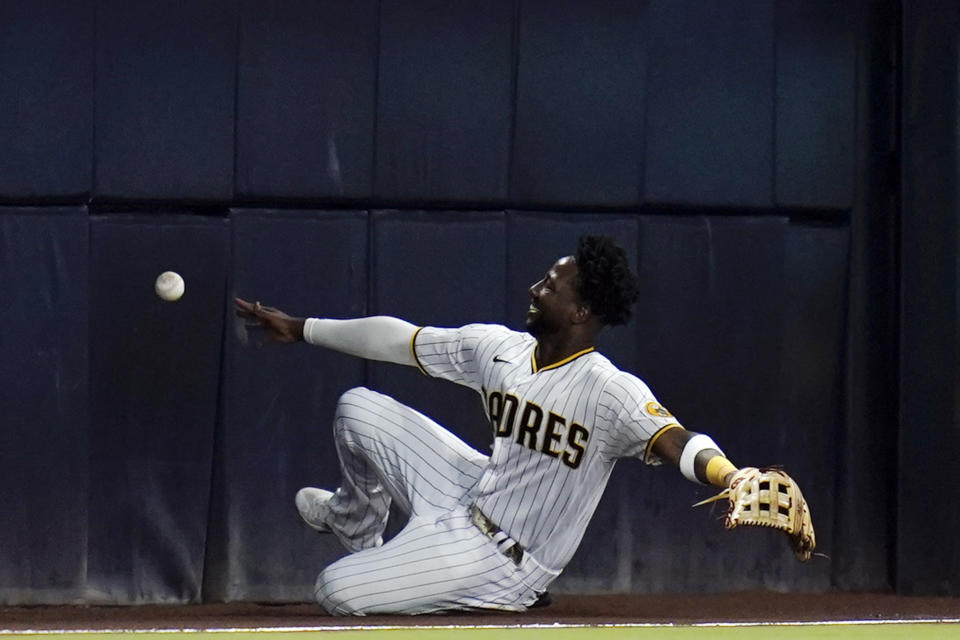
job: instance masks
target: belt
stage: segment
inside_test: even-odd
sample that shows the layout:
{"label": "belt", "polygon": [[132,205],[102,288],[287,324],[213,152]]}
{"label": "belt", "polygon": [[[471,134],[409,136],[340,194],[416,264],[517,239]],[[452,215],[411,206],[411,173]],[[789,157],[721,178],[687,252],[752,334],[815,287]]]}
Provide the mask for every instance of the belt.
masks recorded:
{"label": "belt", "polygon": [[524,551],[521,545],[516,541],[511,538],[504,532],[474,505],[470,505],[469,510],[471,520],[476,527],[483,533],[497,543],[498,550],[513,561],[515,565],[519,566],[522,562]]}

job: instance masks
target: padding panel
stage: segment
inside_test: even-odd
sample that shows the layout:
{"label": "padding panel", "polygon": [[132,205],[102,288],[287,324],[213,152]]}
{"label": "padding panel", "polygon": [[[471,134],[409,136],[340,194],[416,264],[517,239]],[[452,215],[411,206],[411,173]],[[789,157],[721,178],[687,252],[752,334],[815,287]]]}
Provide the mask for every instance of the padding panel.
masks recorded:
{"label": "padding panel", "polygon": [[[90,313],[90,471],[88,577],[89,601],[131,604],[151,602],[190,602],[199,601],[207,523],[214,435],[217,413],[228,253],[228,228],[225,220],[185,216],[97,216],[91,220]],[[177,302],[162,302],[153,291],[155,276],[168,269],[178,271],[186,280],[186,294]]]}
{"label": "padding panel", "polygon": [[0,199],[8,200],[84,198],[90,191],[93,106],[93,0],[4,0],[0,5],[0,151]]}
{"label": "padding panel", "polygon": [[520,3],[516,112],[510,190],[512,203],[549,203],[607,205],[629,205],[639,202],[643,154],[643,115],[646,54],[646,26],[645,3],[613,0],[590,4],[575,0],[553,1],[541,0]]}
{"label": "padding panel", "polygon": [[960,555],[957,551],[956,533],[960,526],[960,484],[956,479],[957,453],[960,449],[960,244],[960,201],[957,187],[960,168],[957,134],[960,129],[960,66],[957,54],[957,28],[960,23],[960,5],[939,0],[930,0],[904,4],[903,43],[904,67],[902,105],[903,110],[901,172],[904,184],[900,209],[899,402],[900,434],[897,442],[896,555],[895,585],[898,592],[913,595],[960,595]]}
{"label": "padding panel", "polygon": [[103,200],[163,199],[168,200],[229,200],[233,194],[235,66],[236,62],[236,3],[229,0],[198,0],[194,2],[98,0],[96,53],[95,198]]}
{"label": "padding panel", "polygon": [[500,0],[478,3],[467,0],[384,0],[381,5],[381,31],[378,94],[375,193],[380,198],[410,201],[498,201],[506,199],[512,106],[512,49],[514,1]]}
{"label": "padding panel", "polygon": [[651,203],[768,206],[772,205],[774,48],[774,3],[763,0],[749,0],[733,3],[722,0],[650,0],[650,43],[647,85],[645,199]]}
{"label": "padding panel", "polygon": [[367,198],[372,196],[373,147],[378,35],[377,2],[369,0],[347,2],[302,0],[266,4],[255,0],[241,1],[237,107],[237,195],[243,198]]}
{"label": "padding panel", "polygon": [[[364,383],[364,361],[307,345],[266,344],[258,347],[264,336],[237,323],[231,310],[225,353],[224,404],[217,441],[210,532],[204,590],[207,600],[310,601],[315,578],[324,566],[346,552],[333,535],[321,536],[301,522],[293,500],[299,487],[314,486],[335,489],[340,483],[339,461],[334,446],[332,426],[337,399],[346,390]],[[364,212],[268,211],[233,212],[233,291],[237,296],[280,308],[292,315],[348,318],[366,315],[367,223]]]}
{"label": "padding panel", "polygon": [[854,118],[856,98],[856,29],[859,13],[863,10],[859,3],[811,2],[807,0],[777,1],[776,24],[776,199],[778,205],[847,208],[852,204],[854,171]]}
{"label": "padding panel", "polygon": [[83,593],[87,536],[88,372],[88,240],[86,211],[81,208],[54,208],[44,209],[0,208],[0,356],[0,426],[3,444],[0,448],[0,550],[0,604],[62,604],[77,601]]}

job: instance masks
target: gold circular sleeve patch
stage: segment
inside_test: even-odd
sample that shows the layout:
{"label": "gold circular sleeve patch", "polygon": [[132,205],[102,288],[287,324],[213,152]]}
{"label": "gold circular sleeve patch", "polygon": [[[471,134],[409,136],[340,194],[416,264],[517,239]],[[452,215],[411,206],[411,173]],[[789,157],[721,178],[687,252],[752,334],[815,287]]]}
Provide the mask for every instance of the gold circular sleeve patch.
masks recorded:
{"label": "gold circular sleeve patch", "polygon": [[673,417],[671,413],[659,403],[650,401],[645,406],[646,411],[651,415],[658,417],[667,418]]}

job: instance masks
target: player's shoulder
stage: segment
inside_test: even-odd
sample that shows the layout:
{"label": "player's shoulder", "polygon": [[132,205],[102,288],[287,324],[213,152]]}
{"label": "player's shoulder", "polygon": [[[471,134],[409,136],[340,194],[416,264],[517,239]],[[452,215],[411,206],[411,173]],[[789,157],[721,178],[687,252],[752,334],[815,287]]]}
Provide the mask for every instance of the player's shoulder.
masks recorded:
{"label": "player's shoulder", "polygon": [[463,325],[460,329],[463,331],[467,331],[489,333],[517,333],[502,324],[477,322]]}
{"label": "player's shoulder", "polygon": [[599,351],[593,350],[588,353],[583,357],[577,359],[582,362],[582,366],[586,369],[593,375],[606,378],[614,377],[623,372],[607,357]]}
{"label": "player's shoulder", "polygon": [[527,333],[515,331],[503,325],[491,323],[471,323],[458,327],[450,328],[424,327],[422,331],[425,335],[436,336],[445,340],[455,340],[462,345],[476,346],[493,343],[519,347],[527,344],[534,339]]}
{"label": "player's shoulder", "polygon": [[605,392],[615,395],[626,395],[636,397],[649,395],[651,391],[645,382],[636,375],[632,373],[619,368],[608,359],[600,354],[600,358],[595,358],[592,369],[595,375],[602,379]]}
{"label": "player's shoulder", "polygon": [[503,325],[491,323],[471,323],[458,328],[463,335],[472,337],[476,339],[493,339],[522,341],[526,338],[530,338],[529,334],[512,330]]}

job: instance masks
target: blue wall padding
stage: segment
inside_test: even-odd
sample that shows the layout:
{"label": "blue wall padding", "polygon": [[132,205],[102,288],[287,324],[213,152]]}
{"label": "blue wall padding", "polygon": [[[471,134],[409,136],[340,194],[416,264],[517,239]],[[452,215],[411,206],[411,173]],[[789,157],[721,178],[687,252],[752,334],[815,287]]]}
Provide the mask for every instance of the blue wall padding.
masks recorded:
{"label": "blue wall padding", "polygon": [[571,0],[555,1],[520,2],[515,123],[511,163],[510,194],[512,203],[626,205],[639,202],[642,172],[646,46],[645,8],[642,3],[614,0],[596,4]]}
{"label": "blue wall padding", "polygon": [[649,45],[646,93],[647,97],[645,179],[644,198],[652,203],[768,206],[772,204],[773,147],[774,17],[775,3],[759,0],[732,3],[721,0],[649,0]]}
{"label": "blue wall padding", "polygon": [[[638,341],[641,375],[685,427],[712,435],[736,465],[782,464],[795,476],[812,504],[818,505],[814,516],[821,551],[831,553],[834,434],[843,411],[838,391],[843,375],[835,356],[843,350],[847,230],[843,227],[802,227],[777,218],[702,217],[676,218],[650,216],[640,219],[640,260],[641,300],[637,322],[643,338]],[[627,524],[634,532],[630,558],[644,569],[644,582],[631,586],[653,592],[728,582],[731,589],[796,587],[821,590],[830,584],[830,563],[796,564],[784,540],[747,531],[723,532],[709,508],[692,511],[687,505],[713,494],[713,489],[685,484],[674,469],[665,468],[649,474],[649,486],[636,488],[636,505]],[[668,548],[687,548],[683,557],[662,551]],[[661,521],[671,521],[676,527],[663,528]],[[731,573],[731,567],[750,568]]]}
{"label": "blue wall padding", "polygon": [[860,9],[858,4],[794,2],[777,2],[776,113],[776,200],[778,205],[844,208],[851,206],[853,199],[857,46],[855,29]]}
{"label": "blue wall padding", "polygon": [[903,32],[904,75],[902,105],[904,115],[900,172],[904,187],[899,211],[901,236],[899,259],[900,336],[898,409],[900,429],[897,444],[896,544],[895,585],[899,592],[914,595],[960,595],[960,555],[956,541],[960,522],[960,484],[956,479],[957,453],[960,449],[960,209],[957,181],[960,169],[957,133],[960,129],[960,62],[957,55],[957,27],[960,23],[960,4],[929,0],[905,4]]}
{"label": "blue wall padding", "polygon": [[491,4],[429,0],[344,3],[296,1],[267,6],[253,1],[205,0],[196,3],[43,0],[40,4],[14,0],[0,7],[4,55],[0,57],[0,146],[0,201],[86,200],[91,190],[96,201],[236,202],[274,200],[448,205],[481,203],[599,207],[649,203],[847,208],[853,198],[855,45],[865,26],[827,3],[654,1],[638,4],[609,0],[601,7],[565,0],[561,3],[497,1]]}
{"label": "blue wall padding", "polygon": [[373,148],[378,36],[377,1],[368,0],[350,2],[301,0],[265,5],[257,0],[243,0],[240,5],[240,35],[238,59],[236,192],[239,198],[364,198],[372,196]]}
{"label": "blue wall padding", "polygon": [[[780,365],[776,388],[781,389],[777,415],[771,423],[781,430],[779,435],[771,434],[759,441],[766,443],[772,461],[797,470],[804,475],[803,492],[816,502],[818,540],[822,540],[822,551],[829,555],[830,550],[842,548],[835,540],[836,485],[847,479],[836,442],[842,441],[848,399],[843,391],[846,373],[840,363],[847,342],[848,298],[849,228],[791,224],[785,234],[784,322],[781,336]],[[883,508],[869,502],[854,506],[854,511],[873,516]],[[820,586],[829,584],[827,577],[835,574],[836,566],[825,567]],[[845,517],[856,517],[845,512]]]}
{"label": "blue wall padding", "polygon": [[[221,362],[229,229],[224,219],[181,216],[115,216],[92,217],[90,233],[90,470],[88,563],[90,600],[107,602],[196,601],[200,595]],[[154,278],[164,270],[176,270],[186,279],[186,293],[178,302],[164,302],[154,294]]]}
{"label": "blue wall padding", "polygon": [[[528,287],[585,232],[614,234],[635,261],[642,290],[632,323],[600,334],[600,350],[643,379],[687,428],[712,434],[736,464],[781,464],[797,477],[811,503],[822,559],[796,564],[781,536],[765,531],[722,531],[718,510],[688,508],[712,490],[689,484],[672,468],[652,470],[633,460],[619,464],[578,553],[551,590],[562,592],[824,591],[858,585],[909,593],[957,593],[960,555],[949,557],[960,489],[948,476],[958,443],[957,252],[957,6],[940,0],[904,4],[902,11],[871,2],[674,0],[580,2],[428,0],[289,0],[0,1],[0,204],[0,373],[0,604],[309,601],[316,572],[345,550],[301,525],[291,499],[300,486],[334,487],[340,476],[330,429],[337,398],[347,388],[364,383],[425,412],[484,452],[491,435],[476,393],[396,365],[370,364],[303,345],[261,347],[233,318],[234,293],[304,316],[394,315],[418,324],[455,326],[478,320],[523,327]],[[167,304],[154,297],[153,280],[168,268],[187,276],[184,300]],[[890,148],[900,149],[902,181],[890,180]],[[799,209],[813,209],[818,224],[802,224]],[[197,203],[230,213],[205,218]],[[940,513],[939,536],[931,533],[929,513]]]}
{"label": "blue wall padding", "polygon": [[0,601],[24,604],[72,603],[82,596],[87,532],[88,374],[87,318],[88,314],[88,241],[86,211],[81,208],[0,208],[0,379],[0,429],[3,443],[0,447],[0,550]]}
{"label": "blue wall padding", "polygon": [[[505,222],[503,212],[476,213],[468,212],[375,212],[372,220],[371,313],[397,316],[419,325],[454,327],[473,322],[504,323],[506,264]],[[484,416],[480,396],[472,390],[444,381],[431,380],[413,368],[379,364],[371,367],[370,380],[373,387],[425,412],[479,450],[488,453],[491,442],[490,428]]]}
{"label": "blue wall padding", "polygon": [[0,5],[0,200],[43,201],[84,198],[90,191],[93,102],[93,8],[91,0],[4,0]]}
{"label": "blue wall padding", "polygon": [[[294,494],[302,486],[336,488],[340,479],[338,459],[333,444],[333,420],[337,399],[345,390],[364,383],[365,364],[361,360],[303,344],[256,346],[264,335],[247,330],[246,336],[229,311],[231,327],[227,336],[222,418],[219,426],[204,593],[208,599],[299,600],[310,597],[314,580],[322,567],[345,552],[333,536],[321,536],[302,523],[294,506]],[[364,212],[254,211],[232,213],[232,287],[235,295],[282,309],[294,316],[353,317],[365,315],[367,294],[367,217]]]}
{"label": "blue wall padding", "polygon": [[95,173],[94,196],[98,199],[161,199],[171,201],[231,200],[233,194],[235,68],[236,64],[236,3],[229,0],[202,0],[187,3],[159,0],[132,3],[121,0],[99,0],[97,18],[96,61]]}
{"label": "blue wall padding", "polygon": [[512,110],[512,44],[514,24],[514,1],[502,0],[480,3],[465,0],[384,0],[381,5],[380,45],[377,120],[375,193],[380,198],[410,201],[452,201],[473,202],[500,201],[506,198]]}

